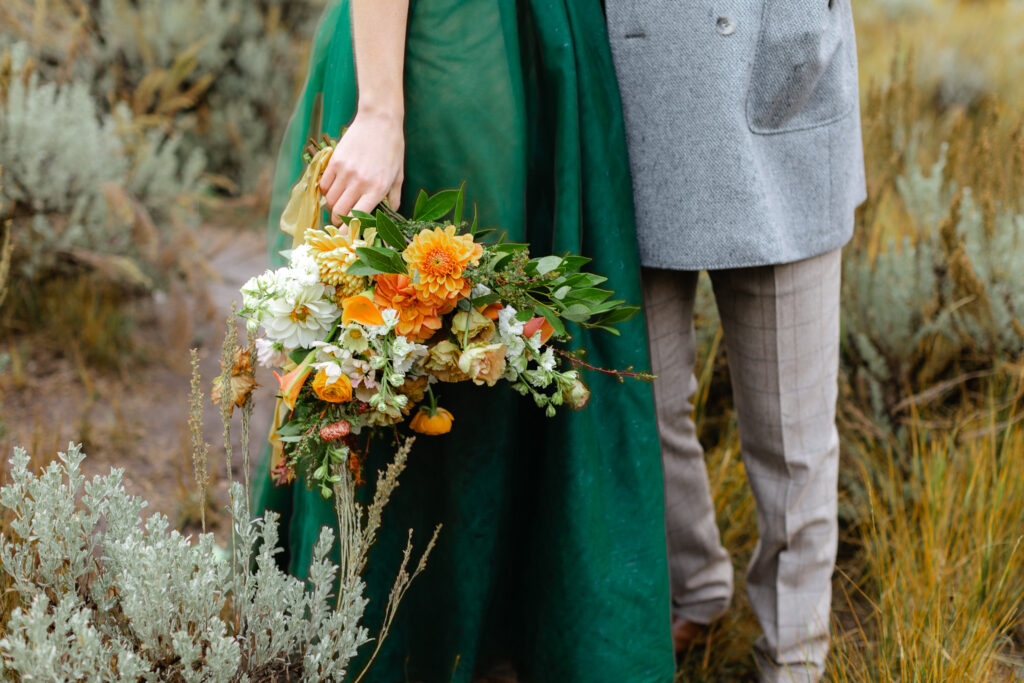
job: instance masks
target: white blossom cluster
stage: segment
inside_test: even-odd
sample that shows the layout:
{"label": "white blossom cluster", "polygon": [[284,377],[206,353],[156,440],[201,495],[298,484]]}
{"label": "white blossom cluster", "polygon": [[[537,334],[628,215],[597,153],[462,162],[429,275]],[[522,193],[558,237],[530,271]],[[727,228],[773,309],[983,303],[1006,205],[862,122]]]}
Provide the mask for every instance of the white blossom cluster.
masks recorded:
{"label": "white blossom cluster", "polygon": [[291,251],[288,265],[252,278],[242,287],[243,303],[242,315],[247,318],[250,330],[254,332],[261,325],[269,338],[261,346],[260,360],[274,358],[273,352],[297,348],[309,348],[315,341],[322,341],[340,316],[340,311],[334,299],[334,288],[321,282],[319,269],[306,244]]}

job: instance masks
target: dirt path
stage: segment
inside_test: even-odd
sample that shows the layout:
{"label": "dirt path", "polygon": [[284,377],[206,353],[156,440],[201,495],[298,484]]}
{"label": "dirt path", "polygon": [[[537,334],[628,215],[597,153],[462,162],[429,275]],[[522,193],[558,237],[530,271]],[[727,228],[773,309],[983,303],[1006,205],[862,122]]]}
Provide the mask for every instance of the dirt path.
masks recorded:
{"label": "dirt path", "polygon": [[[87,475],[106,473],[112,467],[124,468],[126,489],[149,500],[151,509],[168,515],[173,523],[188,524],[197,513],[187,422],[187,401],[190,383],[189,348],[197,348],[200,357],[204,395],[204,437],[211,447],[210,468],[214,476],[211,506],[220,511],[227,502],[227,484],[220,411],[209,399],[211,379],[217,375],[226,319],[244,281],[266,268],[265,237],[261,231],[204,227],[204,257],[209,264],[210,278],[207,298],[162,293],[143,303],[135,334],[145,359],[111,372],[92,371],[71,357],[48,357],[35,351],[31,338],[11,343],[12,367],[0,374],[1,415],[7,431],[0,444],[5,455],[15,446],[25,447],[39,463],[45,463],[71,442],[85,444]],[[261,453],[269,425],[275,379],[267,370],[259,369],[257,379],[260,384],[252,427],[253,467]],[[240,477],[243,459],[239,441],[239,417],[233,420],[233,472]]]}

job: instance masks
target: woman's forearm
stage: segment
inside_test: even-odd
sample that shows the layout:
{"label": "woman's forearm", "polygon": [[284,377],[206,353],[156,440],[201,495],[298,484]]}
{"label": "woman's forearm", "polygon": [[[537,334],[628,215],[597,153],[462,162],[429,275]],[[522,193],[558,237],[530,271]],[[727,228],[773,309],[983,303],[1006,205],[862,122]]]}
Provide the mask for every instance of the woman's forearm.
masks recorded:
{"label": "woman's forearm", "polygon": [[358,94],[358,113],[396,119],[399,124],[404,120],[404,104],[403,83],[406,35],[409,7],[409,0],[352,0],[352,20]]}
{"label": "woman's forearm", "polygon": [[335,148],[320,180],[320,187],[328,206],[332,208],[332,221],[338,224],[352,211],[370,212],[386,197],[393,208],[398,209],[404,177],[404,69],[409,0],[351,0],[353,40],[358,92],[357,112]]}

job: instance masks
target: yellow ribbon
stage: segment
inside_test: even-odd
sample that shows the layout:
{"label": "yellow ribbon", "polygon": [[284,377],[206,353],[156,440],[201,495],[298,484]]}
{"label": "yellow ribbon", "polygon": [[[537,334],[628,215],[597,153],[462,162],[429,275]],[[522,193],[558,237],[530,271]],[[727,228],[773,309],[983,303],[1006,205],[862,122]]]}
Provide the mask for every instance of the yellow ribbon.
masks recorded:
{"label": "yellow ribbon", "polygon": [[293,248],[303,243],[306,231],[310,229],[319,229],[322,225],[322,209],[323,199],[319,184],[334,147],[325,147],[315,155],[296,184],[292,187],[288,201],[281,215],[279,224],[282,232],[293,236]]}

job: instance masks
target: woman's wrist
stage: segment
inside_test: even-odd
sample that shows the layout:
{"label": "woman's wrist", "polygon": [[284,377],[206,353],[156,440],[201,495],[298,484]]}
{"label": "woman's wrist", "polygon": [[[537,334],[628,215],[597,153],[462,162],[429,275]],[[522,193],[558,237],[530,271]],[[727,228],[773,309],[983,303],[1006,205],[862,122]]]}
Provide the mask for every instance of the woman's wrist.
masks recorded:
{"label": "woman's wrist", "polygon": [[357,107],[356,118],[370,119],[402,128],[404,125],[404,100],[400,97],[360,97]]}

